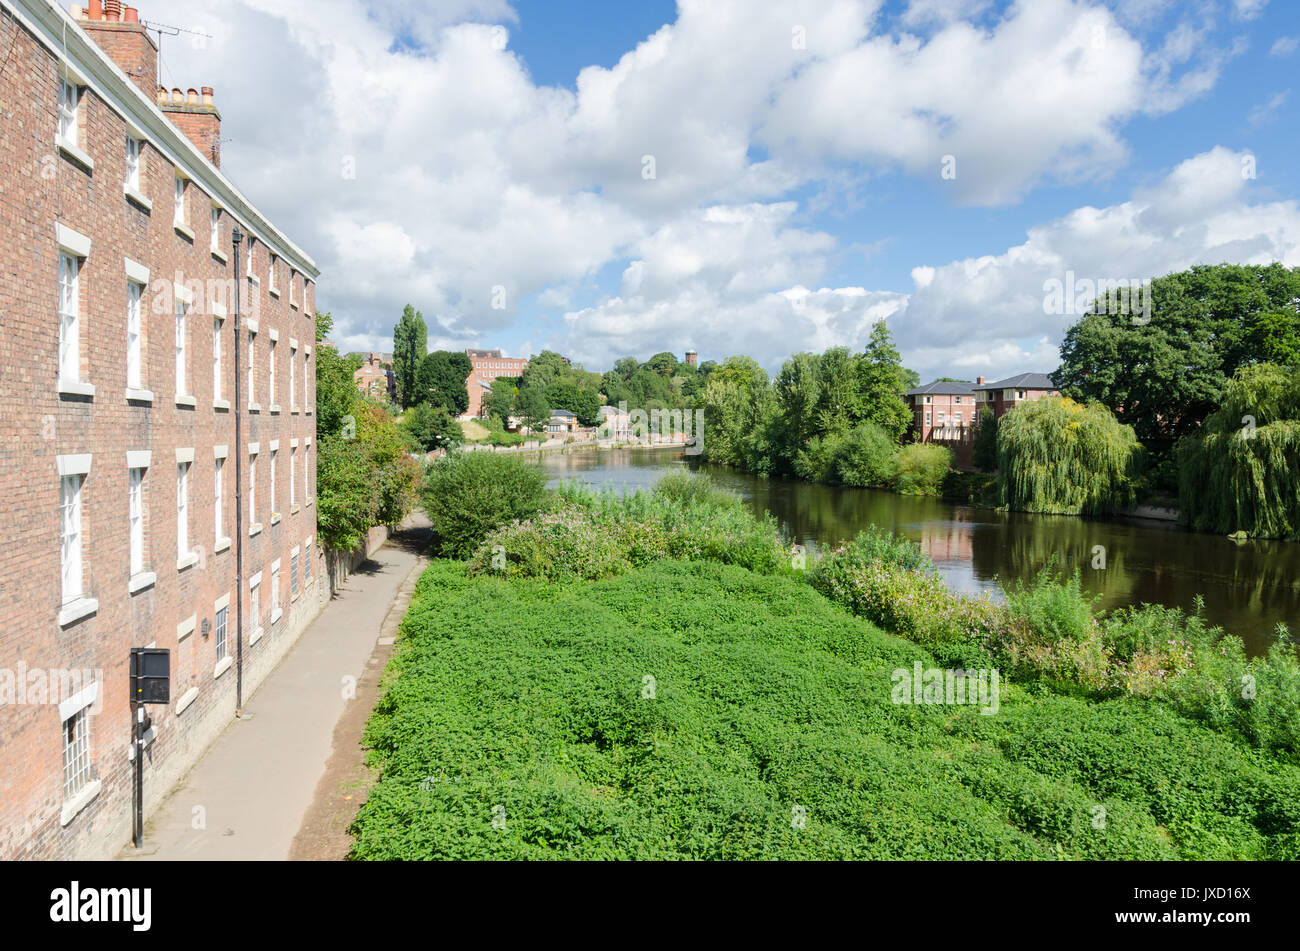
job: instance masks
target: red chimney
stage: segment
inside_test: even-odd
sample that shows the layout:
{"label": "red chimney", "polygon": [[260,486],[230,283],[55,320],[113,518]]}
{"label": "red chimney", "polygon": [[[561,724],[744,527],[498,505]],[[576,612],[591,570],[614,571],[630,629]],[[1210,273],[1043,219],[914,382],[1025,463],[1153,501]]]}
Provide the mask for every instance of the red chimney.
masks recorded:
{"label": "red chimney", "polygon": [[203,86],[199,92],[190,87],[184,94],[176,88],[169,97],[164,95],[165,90],[159,90],[159,107],[178,128],[192,141],[202,154],[212,162],[214,166],[220,167],[220,133],[221,115],[213,103],[213,87]]}
{"label": "red chimney", "polygon": [[90,0],[89,9],[77,11],[79,24],[129,78],[150,97],[154,97],[157,79],[157,47],[144,26],[138,22],[138,12],[132,7],[123,8],[119,0]]}

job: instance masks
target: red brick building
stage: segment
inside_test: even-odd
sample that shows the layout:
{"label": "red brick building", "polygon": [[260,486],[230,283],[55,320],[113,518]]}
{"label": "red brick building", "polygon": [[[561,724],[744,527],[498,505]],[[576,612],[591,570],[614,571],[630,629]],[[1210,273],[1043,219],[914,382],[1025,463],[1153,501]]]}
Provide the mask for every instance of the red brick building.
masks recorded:
{"label": "red brick building", "polygon": [[170,649],[171,702],[152,707],[144,776],[146,809],[157,802],[222,729],[321,607],[324,563],[315,536],[315,264],[263,214],[217,168],[219,122],[210,91],[166,94],[156,86],[157,50],[132,9],[95,0],[75,17],[49,0],[0,0],[0,324],[0,470],[7,543],[0,552],[0,858],[109,856],[128,842],[131,834],[132,722],[127,669],[132,646]]}
{"label": "red brick building", "polygon": [[962,437],[961,431],[969,428],[973,423],[976,409],[975,385],[970,383],[938,381],[907,391],[905,397],[913,409],[913,430],[917,435],[918,441],[927,442],[936,439],[957,439]]}
{"label": "red brick building", "polygon": [[385,361],[380,353],[370,353],[362,367],[353,373],[354,382],[359,393],[370,398],[384,402],[396,402],[395,374],[391,368],[391,360]]}
{"label": "red brick building", "polygon": [[981,376],[978,381],[975,390],[977,409],[987,406],[992,407],[995,418],[999,418],[1020,403],[1060,394],[1048,373],[1024,373],[992,383],[985,384]]}
{"label": "red brick building", "polygon": [[530,361],[522,358],[508,358],[503,356],[501,350],[466,349],[465,354],[471,360],[472,368],[466,382],[469,399],[468,409],[460,418],[465,419],[477,418],[486,415],[483,403],[485,397],[491,390],[492,382],[499,377],[520,377]]}

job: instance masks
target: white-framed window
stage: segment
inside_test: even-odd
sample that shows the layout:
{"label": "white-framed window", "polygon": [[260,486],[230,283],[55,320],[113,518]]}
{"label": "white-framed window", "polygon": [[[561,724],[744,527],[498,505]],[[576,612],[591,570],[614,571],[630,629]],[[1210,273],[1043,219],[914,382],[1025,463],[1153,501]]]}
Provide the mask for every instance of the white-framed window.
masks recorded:
{"label": "white-framed window", "polygon": [[129,513],[130,566],[130,576],[136,576],[144,571],[144,525],[143,482],[145,470],[143,467],[133,467],[128,469],[129,483],[128,509]]}
{"label": "white-framed window", "polygon": [[220,250],[220,209],[214,205],[210,211],[210,250],[215,252]]}
{"label": "white-framed window", "polygon": [[177,296],[174,300],[175,330],[175,392],[177,396],[188,395],[187,386],[187,339],[186,316],[186,303]]}
{"label": "white-framed window", "polygon": [[251,279],[255,279],[255,266],[254,262],[255,250],[255,239],[249,236],[247,246],[246,276]]}
{"label": "white-framed window", "polygon": [[141,140],[128,135],[125,140],[125,174],[124,187],[128,190],[138,192],[140,188],[140,166]]}
{"label": "white-framed window", "polygon": [[257,451],[250,451],[249,470],[249,510],[248,510],[250,525],[254,525],[257,523],[256,514],[256,473]]}
{"label": "white-framed window", "polygon": [[270,458],[269,463],[270,469],[269,473],[270,507],[273,515],[277,512],[276,475],[278,450],[273,447],[270,452]]}
{"label": "white-framed window", "polygon": [[215,660],[219,663],[226,658],[228,650],[227,621],[228,605],[224,605],[215,612],[214,629],[215,653]]}
{"label": "white-framed window", "polygon": [[303,466],[304,472],[304,498],[310,505],[310,490],[309,485],[310,463],[309,456],[311,445],[311,440],[309,436],[305,441],[304,446]]}
{"label": "white-framed window", "polygon": [[63,797],[65,802],[72,800],[80,794],[92,781],[92,766],[89,747],[89,721],[90,705],[89,703],[64,718],[62,723],[63,741]]}
{"label": "white-framed window", "polygon": [[214,538],[218,542],[225,538],[224,530],[224,488],[223,484],[224,478],[224,458],[216,457],[214,467]]}
{"label": "white-framed window", "polygon": [[250,405],[256,402],[255,395],[255,380],[256,332],[250,330],[248,336],[248,376],[247,381],[248,401]]}
{"label": "white-framed window", "polygon": [[174,226],[185,226],[186,222],[185,205],[185,197],[187,181],[183,176],[176,174],[174,185]]}
{"label": "white-framed window", "polygon": [[312,562],[312,543],[310,539],[305,542],[304,549],[304,574],[305,580],[309,582],[311,580]]}
{"label": "white-framed window", "polygon": [[289,302],[291,306],[296,306],[296,282],[297,276],[296,272],[291,269],[289,275]]}
{"label": "white-framed window", "polygon": [[221,399],[222,389],[222,330],[224,322],[219,315],[213,318],[213,348],[212,352],[213,366],[213,397],[214,401]]}
{"label": "white-framed window", "polygon": [[290,582],[290,587],[291,599],[297,598],[299,591],[298,569],[299,559],[298,549],[294,548],[291,553]]}
{"label": "white-framed window", "polygon": [[131,389],[143,389],[142,366],[142,326],[141,303],[143,286],[133,281],[127,281],[127,288],[127,387]]}
{"label": "white-framed window", "polygon": [[291,410],[296,406],[295,379],[295,365],[297,352],[295,347],[290,343],[289,373],[290,406]]}
{"label": "white-framed window", "polygon": [[277,263],[278,257],[273,253],[269,255],[268,278],[268,286],[271,291],[277,291],[276,279]]}
{"label": "white-framed window", "polygon": [[66,79],[60,79],[59,90],[59,103],[58,136],[61,141],[76,146],[79,138],[79,102],[82,88]]}
{"label": "white-framed window", "polygon": [[290,465],[290,503],[291,509],[296,503],[296,474],[297,446],[291,446]]}
{"label": "white-framed window", "polygon": [[82,509],[81,504],[85,473],[63,474],[60,479],[61,495],[61,559],[62,603],[66,605],[83,597],[84,593],[83,561]]}
{"label": "white-framed window", "polygon": [[59,280],[60,292],[59,299],[60,321],[59,346],[59,379],[65,382],[78,382],[80,378],[80,292],[79,275],[82,259],[74,254],[61,252],[59,258]]}
{"label": "white-framed window", "polygon": [[275,404],[276,400],[276,382],[275,357],[277,345],[277,341],[272,336],[268,342],[268,371],[269,375],[268,388],[268,400],[270,404]]}
{"label": "white-framed window", "polygon": [[272,621],[278,615],[280,604],[280,562],[278,560],[272,563],[271,576],[271,607]]}
{"label": "white-framed window", "polygon": [[189,471],[191,463],[180,461],[177,465],[177,535],[178,557],[182,558],[192,552],[189,542],[188,521],[188,503],[189,499],[188,484]]}
{"label": "white-framed window", "polygon": [[260,588],[261,574],[260,571],[250,583],[249,616],[250,628],[255,634],[260,627]]}

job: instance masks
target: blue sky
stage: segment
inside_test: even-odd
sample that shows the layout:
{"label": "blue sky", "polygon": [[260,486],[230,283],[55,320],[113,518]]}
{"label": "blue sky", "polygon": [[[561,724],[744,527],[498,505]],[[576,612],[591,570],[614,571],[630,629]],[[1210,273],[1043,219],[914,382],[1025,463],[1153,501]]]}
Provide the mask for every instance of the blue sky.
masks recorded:
{"label": "blue sky", "polygon": [[[598,3],[573,0],[449,0],[434,5],[330,0],[303,17],[297,3],[181,2],[177,15],[215,35],[210,50],[170,65],[184,82],[218,84],[232,177],[322,265],[319,302],[334,313],[341,348],[390,350],[392,324],[408,300],[429,319],[432,347],[489,346],[522,356],[549,346],[601,370],[618,357],[694,347],[706,359],[748,352],[773,371],[792,352],[841,344],[859,350],[872,321],[886,318],[908,363],[924,375],[991,376],[1053,368],[1060,337],[1075,315],[1043,312],[1044,282],[1065,276],[1146,279],[1199,262],[1300,263],[1300,163],[1296,162],[1300,60],[1300,4],[1275,0],[1043,0],[1019,5],[978,0],[794,0],[774,3]],[[278,83],[297,94],[268,127],[265,89]],[[356,181],[339,182],[338,159],[356,157]],[[955,179],[941,177],[944,155],[955,163]]]}

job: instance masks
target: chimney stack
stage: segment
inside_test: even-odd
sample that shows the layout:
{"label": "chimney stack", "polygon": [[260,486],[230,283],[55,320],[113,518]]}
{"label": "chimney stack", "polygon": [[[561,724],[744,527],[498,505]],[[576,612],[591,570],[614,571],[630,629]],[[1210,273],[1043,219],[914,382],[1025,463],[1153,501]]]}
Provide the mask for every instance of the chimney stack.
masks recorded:
{"label": "chimney stack", "polygon": [[977,376],[977,385],[983,385],[985,382],[985,378],[982,376]]}
{"label": "chimney stack", "polygon": [[140,23],[136,8],[122,5],[121,0],[90,0],[88,9],[73,7],[73,16],[87,33],[109,56],[120,69],[147,95],[152,96],[157,82],[157,47],[144,26]]}
{"label": "chimney stack", "polygon": [[212,87],[168,90],[158,84],[158,48],[140,21],[137,8],[123,5],[120,0],[89,0],[89,8],[72,7],[73,14],[81,26],[139,88],[156,101],[158,106],[214,166],[220,167],[220,114],[213,102]]}

